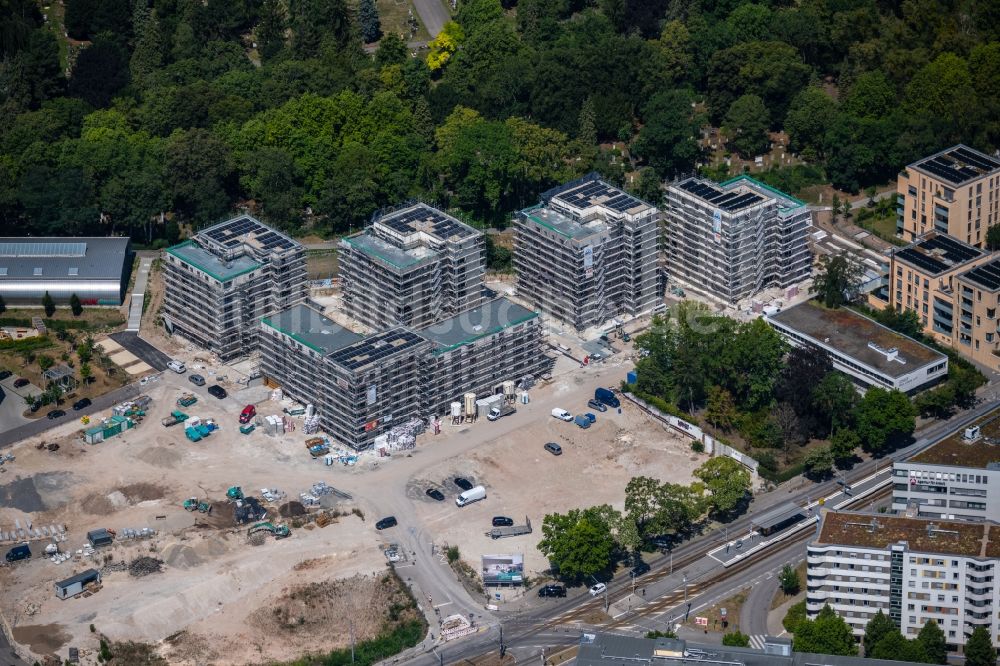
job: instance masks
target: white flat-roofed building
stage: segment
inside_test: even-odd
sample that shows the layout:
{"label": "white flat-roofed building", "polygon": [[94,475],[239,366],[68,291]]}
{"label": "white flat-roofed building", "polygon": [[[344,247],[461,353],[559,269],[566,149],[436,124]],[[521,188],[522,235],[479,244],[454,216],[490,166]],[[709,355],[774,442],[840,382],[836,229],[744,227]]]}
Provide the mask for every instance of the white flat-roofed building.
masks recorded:
{"label": "white flat-roofed building", "polygon": [[912,518],[878,514],[827,511],[822,517],[818,535],[807,547],[807,614],[814,618],[827,603],[850,625],[855,635],[860,638],[868,621],[880,610],[892,619],[906,638],[913,639],[928,620],[934,620],[942,630],[951,650],[960,650],[975,627],[985,627],[996,645],[1000,623],[996,609],[1000,607],[1000,588],[996,579],[1000,546],[1000,526],[992,522],[974,523]]}
{"label": "white flat-roofed building", "polygon": [[18,238],[0,238],[0,294],[7,306],[22,305],[40,306],[46,291],[57,304],[67,304],[74,293],[86,305],[118,306],[122,304],[131,274],[133,255],[129,237],[82,237],[42,238],[22,237]]}
{"label": "white flat-roofed building", "polygon": [[798,346],[810,345],[828,351],[835,368],[867,387],[876,386],[910,393],[931,385],[948,375],[948,357],[913,339],[898,333],[848,308],[831,309],[811,300],[765,317],[767,321],[791,344]]}

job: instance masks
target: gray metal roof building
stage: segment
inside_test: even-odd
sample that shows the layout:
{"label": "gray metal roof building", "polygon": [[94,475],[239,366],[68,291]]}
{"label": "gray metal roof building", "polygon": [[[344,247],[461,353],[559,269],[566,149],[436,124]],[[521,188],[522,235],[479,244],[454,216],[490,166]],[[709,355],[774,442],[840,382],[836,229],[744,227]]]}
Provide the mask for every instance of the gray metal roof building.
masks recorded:
{"label": "gray metal roof building", "polygon": [[119,306],[123,301],[131,272],[133,255],[129,238],[89,237],[67,238],[9,238],[0,238],[0,295],[8,305],[39,305],[46,291],[58,303],[67,303],[75,293],[84,305],[98,305]]}

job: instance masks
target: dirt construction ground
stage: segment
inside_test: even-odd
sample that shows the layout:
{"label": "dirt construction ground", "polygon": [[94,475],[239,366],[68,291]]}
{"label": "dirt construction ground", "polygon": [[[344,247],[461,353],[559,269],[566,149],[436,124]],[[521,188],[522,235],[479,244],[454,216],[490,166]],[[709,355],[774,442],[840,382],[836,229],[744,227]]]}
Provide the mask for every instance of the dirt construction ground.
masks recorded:
{"label": "dirt construction ground", "polygon": [[[535,548],[541,537],[541,523],[545,514],[607,503],[621,510],[624,504],[624,487],[634,476],[649,476],[665,481],[684,484],[692,482],[692,471],[706,460],[708,455],[692,453],[689,441],[655,423],[631,403],[624,402],[621,415],[614,410],[596,414],[598,421],[587,430],[549,416],[517,431],[517,437],[502,437],[479,447],[428,474],[411,479],[407,492],[418,504],[417,513],[440,544],[458,545],[462,558],[477,571],[483,554],[522,553],[527,577],[535,578],[549,567],[546,558]],[[534,531],[529,535],[494,540],[485,534],[491,529],[492,516],[510,516],[518,526],[530,518]],[[487,488],[487,499],[459,509],[452,499],[459,491],[451,481],[458,475]],[[447,500],[439,503],[426,496],[425,489],[433,486],[443,491]],[[545,442],[559,443],[563,454],[556,457],[542,448]]]}
{"label": "dirt construction ground", "polygon": [[[84,555],[57,565],[43,557],[48,539],[32,540],[33,559],[0,569],[0,603],[15,640],[31,649],[35,657],[55,653],[65,658],[68,645],[93,651],[97,642],[90,625],[114,640],[158,641],[185,629],[184,646],[172,651],[170,663],[252,663],[273,659],[292,659],[307,651],[319,651],[341,646],[348,629],[308,633],[285,640],[270,640],[249,622],[261,609],[275,606],[301,582],[315,583],[384,571],[386,562],[373,538],[372,523],[350,514],[351,501],[335,507],[347,514],[324,528],[292,529],[292,537],[277,541],[270,536],[248,543],[246,528],[233,525],[233,507],[225,499],[228,486],[241,485],[246,493],[260,497],[259,488],[279,488],[289,496],[268,506],[268,521],[293,523],[280,517],[278,508],[321,479],[334,483],[322,464],[304,455],[303,436],[295,432],[276,439],[257,432],[242,436],[235,425],[240,403],[203,397],[187,413],[217,419],[223,428],[197,444],[185,439],[182,425],[165,428],[158,422],[172,410],[179,390],[160,381],[148,391],[154,402],[149,416],[135,429],[98,445],[86,445],[76,434],[79,423],[48,432],[43,441],[60,445],[57,451],[35,448],[42,438],[25,441],[10,450],[17,458],[0,473],[0,530],[13,531],[17,519],[22,526],[65,525],[69,536],[60,549],[72,553],[83,548],[88,530],[106,526],[119,534],[116,544],[89,558]],[[53,593],[53,583],[86,569],[131,562],[142,555],[163,560],[163,571],[135,579],[128,571],[105,571],[102,589],[94,594],[61,601]],[[211,515],[185,511],[180,504],[189,496],[214,502]],[[121,539],[124,527],[156,529],[155,538],[129,542]],[[267,402],[260,409],[279,411],[279,403]]]}

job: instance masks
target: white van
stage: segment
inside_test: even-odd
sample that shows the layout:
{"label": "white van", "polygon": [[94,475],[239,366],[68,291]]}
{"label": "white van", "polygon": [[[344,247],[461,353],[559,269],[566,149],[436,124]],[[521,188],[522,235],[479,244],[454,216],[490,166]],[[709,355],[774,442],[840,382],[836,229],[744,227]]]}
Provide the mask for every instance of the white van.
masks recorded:
{"label": "white van", "polygon": [[573,417],[571,413],[566,410],[559,408],[555,408],[550,411],[552,416],[563,421],[572,421]]}
{"label": "white van", "polygon": [[183,362],[176,360],[171,360],[168,364],[168,368],[179,374],[182,374],[187,370]]}
{"label": "white van", "polygon": [[462,507],[466,505],[486,498],[486,488],[480,485],[472,488],[461,493],[456,499],[456,504],[458,507]]}

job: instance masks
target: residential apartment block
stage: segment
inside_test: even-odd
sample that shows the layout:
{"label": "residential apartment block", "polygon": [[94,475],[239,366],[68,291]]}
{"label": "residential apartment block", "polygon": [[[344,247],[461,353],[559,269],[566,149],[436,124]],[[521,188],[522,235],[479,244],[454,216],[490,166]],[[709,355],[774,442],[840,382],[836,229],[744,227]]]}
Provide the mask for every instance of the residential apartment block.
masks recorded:
{"label": "residential apartment block", "polygon": [[911,518],[877,514],[826,511],[822,516],[818,535],[807,547],[807,614],[813,618],[827,603],[850,625],[856,636],[861,637],[868,621],[880,610],[893,620],[906,638],[914,638],[928,620],[934,620],[943,631],[952,650],[960,650],[975,627],[985,627],[996,644],[1000,630],[1000,585],[997,581],[997,569],[1000,564],[1000,526],[992,522],[976,523]]}
{"label": "residential apartment block", "polygon": [[848,308],[830,309],[810,300],[765,317],[767,322],[792,345],[822,349],[828,353],[835,368],[846,374],[859,384],[866,387],[875,386],[910,393],[929,386],[945,378],[948,373],[948,360],[947,356],[913,339],[898,333]]}
{"label": "residential apartment block", "polygon": [[485,269],[485,247],[482,233],[435,208],[417,202],[379,215],[364,232],[344,238],[340,244],[339,261],[345,311],[353,318],[375,329],[397,325],[422,327],[477,306],[481,302]]}
{"label": "residential apartment block", "polygon": [[520,211],[514,221],[515,235],[514,264],[518,277],[518,295],[532,307],[578,330],[600,325],[615,317],[634,316],[651,309],[662,300],[657,277],[657,246],[659,211],[654,207],[604,182],[594,173],[583,178],[545,192],[539,205]]}
{"label": "residential apartment block", "polygon": [[506,380],[515,380],[541,371],[546,359],[541,350],[541,331],[537,314],[505,299],[497,299],[421,330],[393,327],[364,337],[343,328],[313,309],[300,305],[263,320],[261,338],[263,374],[280,385],[288,396],[316,406],[323,429],[339,442],[359,450],[372,446],[376,438],[409,419],[444,415],[452,401],[460,400],[467,391],[480,395],[496,393]]}
{"label": "residential apartment block", "polygon": [[989,260],[987,252],[937,231],[931,231],[916,239],[912,244],[892,252],[889,259],[888,292],[889,299],[888,304],[901,311],[908,310],[915,312],[921,320],[926,334],[945,346],[952,346],[957,336],[959,324],[956,320],[955,309],[957,278],[961,273]]}
{"label": "residential apartment block", "polygon": [[960,144],[913,163],[900,173],[897,180],[897,231],[904,239],[911,240],[930,231],[945,233],[969,244],[984,247],[988,227],[1000,223],[1000,160]]}
{"label": "residential apartment block", "polygon": [[806,204],[743,175],[720,184],[701,178],[689,177],[670,184],[667,189],[667,265],[670,276],[696,292],[730,304],[752,296],[767,287],[786,287],[797,283],[811,275],[812,256],[807,241],[812,216]]}
{"label": "residential apartment block", "polygon": [[304,249],[302,245],[246,214],[198,231],[191,239],[166,250],[164,265],[165,295],[163,309],[163,323],[169,332],[178,333],[227,362],[256,350],[260,319],[301,302],[308,296]]}
{"label": "residential apartment block", "polygon": [[995,442],[996,435],[1000,433],[1000,416],[995,415],[969,432],[956,433],[904,462],[893,462],[893,490],[892,509],[923,518],[1000,522],[1000,447]]}

